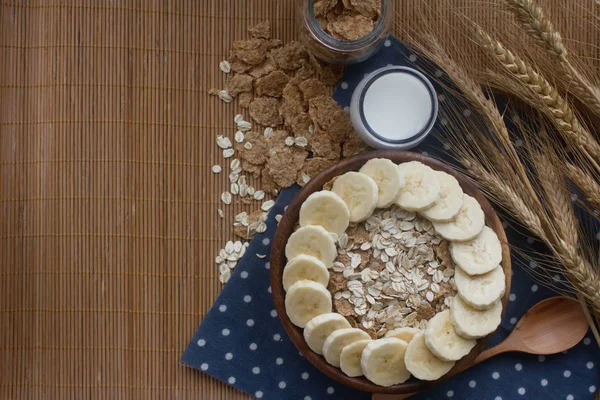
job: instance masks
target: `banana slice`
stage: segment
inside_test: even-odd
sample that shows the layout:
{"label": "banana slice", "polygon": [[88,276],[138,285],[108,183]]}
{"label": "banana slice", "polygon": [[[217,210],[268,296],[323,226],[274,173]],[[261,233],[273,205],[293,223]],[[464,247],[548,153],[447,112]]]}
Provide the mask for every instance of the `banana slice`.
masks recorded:
{"label": "banana slice", "polygon": [[501,244],[496,234],[491,228],[484,226],[483,230],[475,239],[465,242],[451,242],[449,249],[453,260],[462,270],[470,275],[479,275],[489,272],[499,265],[502,260],[502,249]]}
{"label": "banana slice", "polygon": [[406,366],[409,372],[418,379],[430,381],[437,380],[450,371],[455,364],[455,361],[445,361],[438,358],[430,351],[425,342],[425,335],[420,331],[408,345],[405,356],[405,360]]}
{"label": "banana slice", "polygon": [[502,304],[499,300],[489,310],[476,310],[464,302],[460,296],[454,296],[451,307],[450,306],[451,321],[458,335],[467,339],[475,339],[483,337],[495,331],[501,322]]}
{"label": "banana slice", "polygon": [[456,361],[467,355],[476,344],[475,340],[466,339],[458,336],[452,324],[449,309],[435,315],[428,323],[424,334],[426,345],[437,358],[446,361]]}
{"label": "banana slice", "polygon": [[362,353],[361,363],[361,367],[365,377],[374,383],[381,386],[390,386],[402,383],[410,378],[410,373],[407,369],[405,363],[405,354],[408,344],[402,340],[395,338],[384,338],[373,341],[366,346]]}
{"label": "banana slice", "polygon": [[474,239],[482,230],[485,223],[485,217],[482,208],[476,199],[464,193],[463,198],[463,202],[459,212],[450,222],[433,222],[436,232],[445,239],[452,241],[466,241]]}
{"label": "banana slice", "polygon": [[329,272],[325,264],[316,257],[304,254],[300,254],[291,260],[285,265],[282,278],[284,290],[287,291],[295,282],[302,280],[310,280],[321,284],[327,287],[329,280]]}
{"label": "banana slice", "polygon": [[402,208],[409,211],[421,211],[431,207],[439,201],[440,197],[440,185],[433,169],[417,161],[403,163],[398,166],[400,172],[404,175],[405,184],[398,197],[396,204]]}
{"label": "banana slice", "polygon": [[364,348],[374,340],[369,339],[367,340],[360,340],[352,343],[348,345],[343,348],[340,357],[340,368],[347,376],[351,377],[355,377],[362,376],[363,374],[361,366],[361,358]]}
{"label": "banana slice", "polygon": [[455,275],[454,277],[458,293],[467,304],[478,310],[485,310],[491,308],[504,295],[506,287],[505,280],[505,275],[501,266],[497,266],[495,269],[485,274],[475,276],[471,276],[466,273],[460,268],[455,268]]}
{"label": "banana slice", "polygon": [[364,174],[356,172],[347,172],[336,179],[331,190],[342,198],[350,211],[350,222],[359,222],[368,218],[374,211],[379,201],[378,188],[374,180],[370,177]]}
{"label": "banana slice", "polygon": [[301,280],[292,285],[286,294],[285,301],[286,312],[292,323],[297,326],[304,328],[307,323],[316,316],[332,312],[332,301],[330,292],[321,284],[308,280]]}
{"label": "banana slice", "polygon": [[301,207],[299,214],[299,222],[300,226],[317,225],[323,226],[327,231],[335,233],[339,236],[343,234],[348,227],[350,216],[350,212],[345,202],[336,193],[329,191],[320,191],[312,194],[305,200]]}
{"label": "banana slice", "polygon": [[365,332],[356,328],[347,328],[333,331],[324,342],[322,350],[324,357],[328,363],[336,367],[340,367],[340,360],[342,349],[346,346],[354,342],[362,340],[371,340],[370,336]]}
{"label": "banana slice", "polygon": [[321,226],[306,226],[300,228],[290,236],[286,245],[285,252],[286,258],[290,260],[301,254],[311,255],[317,258],[324,263],[327,268],[331,267],[337,255],[337,251],[333,237]]}
{"label": "banana slice", "polygon": [[403,340],[408,344],[412,340],[415,335],[421,332],[421,330],[417,328],[405,327],[401,328],[397,328],[389,331],[383,336],[386,338],[390,337],[394,337]]}
{"label": "banana slice", "polygon": [[423,211],[421,213],[424,217],[432,221],[441,222],[451,221],[459,212],[463,201],[463,191],[455,177],[444,172],[440,171],[433,171],[438,180],[441,188],[440,193],[440,200],[430,208]]}
{"label": "banana slice", "polygon": [[351,327],[346,318],[339,314],[335,313],[327,313],[315,317],[308,322],[305,327],[303,332],[304,338],[309,347],[317,354],[322,354],[323,345],[327,337],[334,331]]}
{"label": "banana slice", "polygon": [[360,170],[359,172],[369,176],[375,181],[378,187],[378,194],[379,198],[377,206],[379,208],[385,208],[391,206],[396,200],[400,191],[404,185],[404,177],[396,165],[391,160],[378,158],[369,160]]}

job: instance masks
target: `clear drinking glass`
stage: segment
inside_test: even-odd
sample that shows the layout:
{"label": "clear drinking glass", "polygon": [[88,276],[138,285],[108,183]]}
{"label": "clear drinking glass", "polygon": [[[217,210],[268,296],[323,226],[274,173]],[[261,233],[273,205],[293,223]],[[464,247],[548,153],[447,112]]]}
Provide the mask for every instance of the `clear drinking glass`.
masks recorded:
{"label": "clear drinking glass", "polygon": [[392,4],[391,0],[381,0],[381,14],[372,32],[358,40],[350,41],[339,40],[326,33],[320,26],[314,15],[314,0],[298,0],[297,17],[297,21],[300,28],[300,39],[307,49],[318,58],[328,63],[345,64],[357,63],[366,59],[376,52],[385,39],[390,30],[392,22],[393,14]]}

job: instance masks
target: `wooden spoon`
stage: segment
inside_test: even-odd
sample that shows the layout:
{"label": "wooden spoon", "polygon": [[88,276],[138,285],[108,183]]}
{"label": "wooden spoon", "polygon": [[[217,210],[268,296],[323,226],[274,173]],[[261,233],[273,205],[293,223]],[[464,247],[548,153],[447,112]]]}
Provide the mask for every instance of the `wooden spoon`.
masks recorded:
{"label": "wooden spoon", "polygon": [[[510,352],[522,352],[530,354],[542,355],[555,354],[572,348],[583,339],[588,329],[588,322],[579,302],[569,297],[558,296],[546,299],[536,304],[523,316],[509,336],[499,344],[482,352],[474,361],[471,366],[475,365],[501,353]],[[402,400],[418,393],[392,395],[373,394],[372,400]]]}

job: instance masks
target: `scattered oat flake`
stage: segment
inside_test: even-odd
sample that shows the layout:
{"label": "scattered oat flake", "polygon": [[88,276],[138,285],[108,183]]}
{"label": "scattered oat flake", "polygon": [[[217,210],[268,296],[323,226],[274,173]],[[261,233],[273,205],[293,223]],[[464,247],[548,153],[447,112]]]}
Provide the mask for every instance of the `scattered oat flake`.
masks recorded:
{"label": "scattered oat flake", "polygon": [[233,97],[225,90],[220,90],[217,95],[220,99],[226,103],[230,103],[233,99]]}
{"label": "scattered oat flake", "polygon": [[249,195],[253,196],[255,193],[255,188],[251,186],[247,188],[248,195]]}
{"label": "scattered oat flake", "polygon": [[224,218],[224,213],[222,209],[218,208],[217,211],[217,212],[219,216],[219,217]]}
{"label": "scattered oat flake", "polygon": [[269,200],[265,202],[264,202],[261,208],[264,211],[268,211],[274,206],[275,202],[274,200]]}
{"label": "scattered oat flake", "polygon": [[245,136],[243,132],[241,131],[237,131],[234,137],[235,142],[240,143],[242,143],[244,140]]}
{"label": "scattered oat flake", "polygon": [[244,144],[244,148],[248,150],[251,150],[253,148],[253,144],[251,142],[247,142]]}
{"label": "scattered oat flake", "polygon": [[219,67],[221,71],[227,74],[228,73],[231,71],[231,67],[230,63],[226,60],[224,60],[219,63]]}
{"label": "scattered oat flake", "polygon": [[265,255],[256,253],[256,256],[261,259],[263,259],[267,256]]}
{"label": "scattered oat flake", "polygon": [[275,219],[279,224],[280,220],[281,222],[282,216],[281,214],[277,214],[275,217]]}
{"label": "scattered oat flake", "polygon": [[231,277],[231,272],[229,271],[225,271],[227,272],[222,273],[219,278],[220,282],[224,284],[228,282],[228,281]]}
{"label": "scattered oat flake", "polygon": [[244,120],[244,119],[243,115],[239,114],[237,114],[234,118],[234,122],[237,124]]}
{"label": "scattered oat flake", "polygon": [[212,172],[216,174],[219,174],[222,170],[221,166],[219,165],[213,165],[212,168]]}
{"label": "scattered oat flake", "polygon": [[285,144],[288,146],[293,146],[295,142],[294,138],[292,137],[287,137],[285,140]]}
{"label": "scattered oat flake", "polygon": [[237,124],[239,130],[243,132],[248,131],[252,128],[252,124],[250,122],[243,120]]}
{"label": "scattered oat flake", "polygon": [[267,230],[267,226],[264,222],[260,222],[257,227],[256,230],[257,233],[263,233]]}
{"label": "scattered oat flake", "polygon": [[217,138],[216,142],[219,147],[223,149],[226,149],[232,147],[232,144],[230,139],[221,135],[220,134]]}
{"label": "scattered oat flake", "polygon": [[256,191],[253,196],[255,200],[260,200],[264,199],[265,195],[265,192],[261,190],[257,191]]}
{"label": "scattered oat flake", "polygon": [[233,149],[230,148],[228,149],[223,150],[223,157],[225,158],[229,158],[233,156],[235,152]]}
{"label": "scattered oat flake", "polygon": [[232,195],[236,195],[239,194],[239,185],[236,183],[231,183],[230,187],[230,191]]}
{"label": "scattered oat flake", "polygon": [[221,195],[221,200],[227,205],[231,204],[232,200],[232,196],[231,193],[227,192],[223,192]]}
{"label": "scattered oat flake", "polygon": [[266,127],[264,131],[264,137],[268,138],[272,136],[273,132],[274,131],[272,127]]}
{"label": "scattered oat flake", "polygon": [[307,139],[304,137],[297,137],[294,139],[294,143],[298,146],[302,147],[306,147],[308,144],[308,139]]}
{"label": "scattered oat flake", "polygon": [[241,164],[239,158],[238,160],[237,158],[232,160],[230,166],[233,169],[231,170],[235,170],[239,168]]}

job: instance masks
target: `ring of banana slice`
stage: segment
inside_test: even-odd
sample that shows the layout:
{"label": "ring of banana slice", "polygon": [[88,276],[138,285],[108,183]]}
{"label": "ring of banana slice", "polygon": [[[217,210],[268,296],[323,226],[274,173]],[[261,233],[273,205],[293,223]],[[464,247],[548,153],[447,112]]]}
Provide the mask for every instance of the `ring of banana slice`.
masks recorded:
{"label": "ring of banana slice", "polygon": [[[484,213],[478,201],[463,192],[457,180],[445,172],[437,171],[417,161],[403,163],[398,165],[387,159],[371,159],[357,172],[348,172],[336,178],[330,191],[324,190],[311,194],[301,206],[299,220],[300,228],[291,235],[284,251],[288,262],[284,269],[285,310],[292,323],[304,329],[304,337],[309,347],[316,353],[324,356],[325,360],[351,377],[364,376],[376,385],[389,386],[403,383],[412,376],[422,380],[436,380],[444,375],[475,346],[476,340],[495,331],[500,323],[502,308],[501,299],[505,292],[505,277],[501,266],[502,248],[496,233],[485,225]],[[449,309],[438,313],[430,319],[425,330],[402,328],[390,331],[382,338],[374,340],[363,330],[351,327],[345,317],[332,311],[331,293],[326,289],[329,272],[337,253],[333,236],[342,234],[350,224],[364,221],[378,208],[390,207],[394,204],[408,211],[417,212],[432,222],[437,234],[450,242],[450,254],[456,266],[455,282],[458,292]]]}

